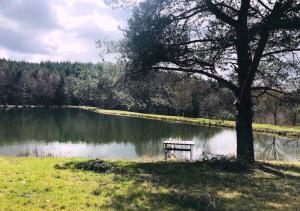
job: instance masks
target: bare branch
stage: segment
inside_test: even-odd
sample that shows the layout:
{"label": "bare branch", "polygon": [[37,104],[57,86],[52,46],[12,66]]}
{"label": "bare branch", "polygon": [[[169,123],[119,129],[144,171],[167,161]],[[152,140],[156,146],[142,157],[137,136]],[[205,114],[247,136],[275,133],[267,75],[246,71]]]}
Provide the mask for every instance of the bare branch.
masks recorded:
{"label": "bare branch", "polygon": [[234,27],[236,27],[238,23],[236,23],[238,22],[225,14],[220,10],[219,10],[215,4],[213,4],[211,0],[205,0],[206,4],[207,4],[208,8],[210,11],[211,12],[218,18],[224,22]]}
{"label": "bare branch", "polygon": [[293,49],[285,49],[269,52],[268,52],[262,55],[262,57],[264,57],[275,54],[283,53],[287,52],[291,52],[300,51],[300,48],[295,48]]}
{"label": "bare branch", "polygon": [[228,88],[232,90],[232,91],[236,93],[238,90],[237,86],[221,77],[210,73],[203,70],[209,70],[207,69],[195,69],[189,68],[175,67],[177,68],[170,67],[154,66],[153,69],[160,70],[164,70],[179,71],[189,73],[196,73],[204,75],[213,79],[214,79],[220,83],[224,85]]}
{"label": "bare branch", "polygon": [[269,87],[252,87],[251,89],[256,91],[261,90],[267,91],[271,91],[283,94],[290,94],[281,90],[276,89]]}
{"label": "bare branch", "polygon": [[272,9],[267,6],[262,0],[258,0],[256,1],[260,3],[258,4],[260,4],[266,9],[270,11],[272,11]]}

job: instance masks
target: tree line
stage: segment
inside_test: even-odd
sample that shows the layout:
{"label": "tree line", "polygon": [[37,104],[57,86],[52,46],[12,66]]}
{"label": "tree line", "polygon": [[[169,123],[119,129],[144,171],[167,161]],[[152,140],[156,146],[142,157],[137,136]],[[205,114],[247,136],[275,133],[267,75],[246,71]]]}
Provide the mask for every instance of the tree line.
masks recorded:
{"label": "tree line", "polygon": [[[94,64],[90,63],[50,62],[33,63],[12,61],[0,59],[0,104],[17,105],[82,105],[95,106],[108,109],[118,109],[143,112],[198,117],[198,116],[215,118],[230,119],[234,118],[234,112],[232,109],[232,95],[225,89],[218,89],[218,85],[210,80],[204,80],[200,78],[184,76],[180,74],[165,72],[152,73],[137,80],[129,77],[124,64],[100,63]],[[221,98],[225,98],[225,102],[221,103]]]}
{"label": "tree line", "polygon": [[[235,99],[232,93],[226,89],[221,87],[215,82],[211,80],[205,80],[199,77],[170,72],[152,72],[136,80],[129,75],[124,64],[100,63],[95,64],[89,63],[51,62],[33,63],[12,61],[0,59],[0,104],[19,105],[43,105],[47,106],[58,105],[83,105],[94,106],[109,109],[116,109],[152,113],[197,117],[201,117],[230,120],[235,119],[235,110],[233,104]],[[276,124],[295,125],[299,122],[298,118],[300,110],[299,103],[283,102],[273,97],[265,96],[258,99],[255,108],[255,122]]]}

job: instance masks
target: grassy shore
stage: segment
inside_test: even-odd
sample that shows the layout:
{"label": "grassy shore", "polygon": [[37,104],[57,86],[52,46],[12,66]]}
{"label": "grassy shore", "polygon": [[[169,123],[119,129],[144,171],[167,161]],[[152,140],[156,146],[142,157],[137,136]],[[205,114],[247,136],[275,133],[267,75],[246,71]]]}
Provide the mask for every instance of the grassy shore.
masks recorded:
{"label": "grassy shore", "polygon": [[[153,114],[149,114],[134,112],[100,109],[95,107],[79,106],[65,106],[71,108],[76,108],[94,112],[103,114],[112,115],[123,116],[143,118],[158,120],[170,121],[175,122],[179,122],[198,125],[205,126],[215,126],[220,127],[235,128],[235,122],[233,121],[221,120],[217,120],[201,118],[194,118],[174,116],[170,116]],[[269,124],[259,124],[253,123],[253,130],[256,132],[271,134],[282,136],[300,138],[300,127],[284,126],[277,126]]]}
{"label": "grassy shore", "polygon": [[108,161],[67,158],[30,158],[0,157],[0,197],[1,205],[0,210],[272,210],[276,209],[283,210],[298,210],[300,202],[300,162],[284,162],[258,163],[252,170],[243,172],[243,167],[232,161],[211,161],[191,163],[187,162],[137,161]]}

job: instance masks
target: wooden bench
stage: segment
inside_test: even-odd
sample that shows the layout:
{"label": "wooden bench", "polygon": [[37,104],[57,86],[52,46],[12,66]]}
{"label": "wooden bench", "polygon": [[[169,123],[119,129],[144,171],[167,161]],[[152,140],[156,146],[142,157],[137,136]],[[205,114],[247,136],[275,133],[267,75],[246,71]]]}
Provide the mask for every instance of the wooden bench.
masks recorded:
{"label": "wooden bench", "polygon": [[165,141],[163,142],[164,154],[164,159],[167,160],[168,154],[169,154],[173,151],[189,151],[190,153],[190,160],[194,159],[193,158],[193,150],[194,142],[192,141]]}

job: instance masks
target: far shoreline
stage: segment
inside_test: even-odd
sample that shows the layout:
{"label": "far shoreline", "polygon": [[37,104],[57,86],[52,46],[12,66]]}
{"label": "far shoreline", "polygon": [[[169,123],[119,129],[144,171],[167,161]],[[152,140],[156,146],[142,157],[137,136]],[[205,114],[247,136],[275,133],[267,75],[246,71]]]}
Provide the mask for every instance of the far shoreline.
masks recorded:
{"label": "far shoreline", "polygon": [[[235,129],[235,121],[225,120],[219,120],[203,118],[196,118],[177,116],[173,116],[154,114],[143,113],[118,110],[103,109],[95,107],[87,106],[77,106],[69,105],[57,106],[53,105],[49,106],[43,105],[10,105],[4,106],[6,105],[0,105],[0,110],[7,109],[9,110],[14,109],[21,109],[44,108],[71,108],[83,110],[106,115],[121,116],[137,118],[141,118],[155,120],[180,123],[195,125],[199,126],[218,127]],[[281,137],[292,138],[300,138],[300,126],[282,126],[267,124],[253,123],[253,131],[256,132],[268,135],[273,135]]]}

